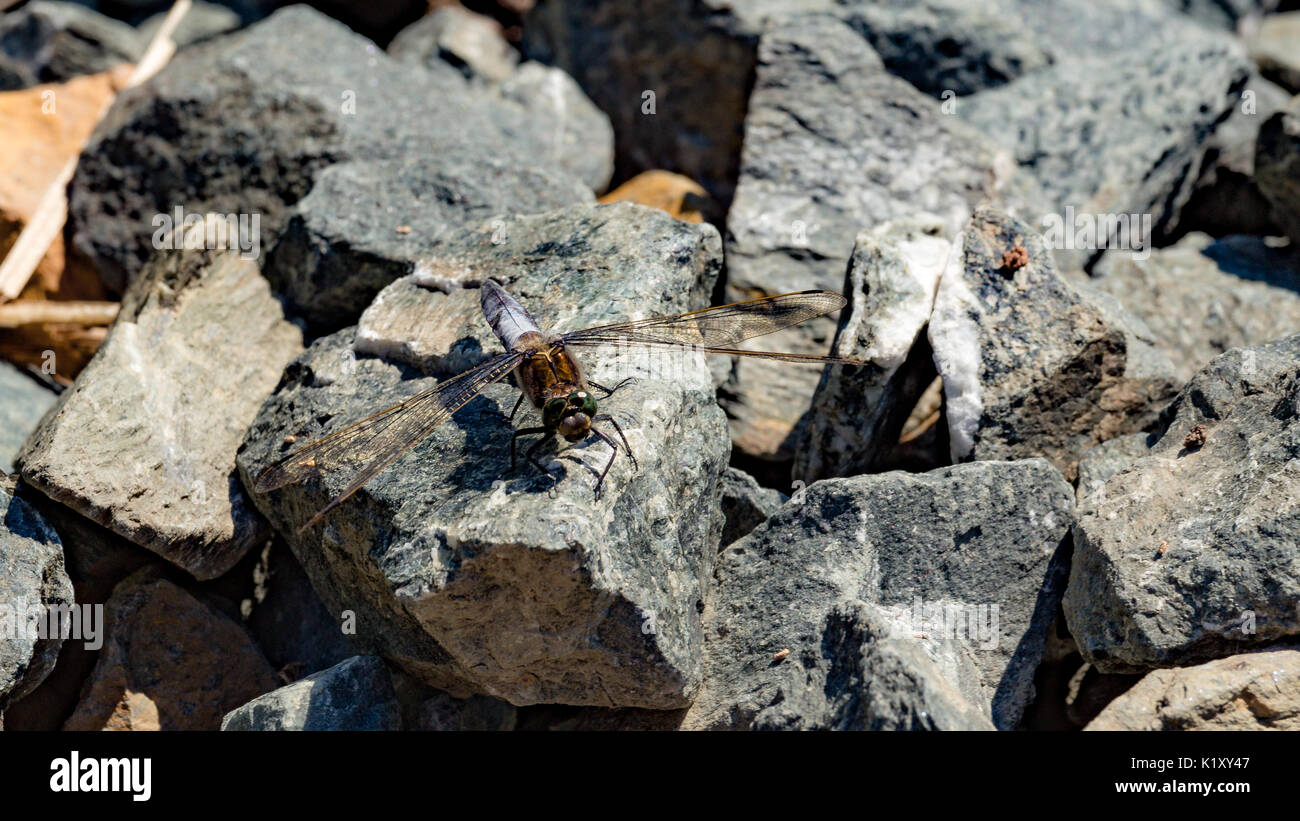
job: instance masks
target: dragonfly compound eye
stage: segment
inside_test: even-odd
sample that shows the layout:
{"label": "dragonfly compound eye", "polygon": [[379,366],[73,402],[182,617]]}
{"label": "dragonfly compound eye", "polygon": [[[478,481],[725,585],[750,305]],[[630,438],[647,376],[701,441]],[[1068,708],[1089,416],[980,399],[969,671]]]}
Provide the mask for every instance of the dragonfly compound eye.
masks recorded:
{"label": "dragonfly compound eye", "polygon": [[580,391],[574,393],[570,398],[573,403],[580,408],[581,411],[589,417],[594,416],[597,410],[597,403],[594,397],[589,393],[585,391]]}
{"label": "dragonfly compound eye", "polygon": [[548,401],[543,408],[543,425],[549,428],[553,428],[559,425],[563,414],[567,406],[566,400],[562,398],[555,398]]}

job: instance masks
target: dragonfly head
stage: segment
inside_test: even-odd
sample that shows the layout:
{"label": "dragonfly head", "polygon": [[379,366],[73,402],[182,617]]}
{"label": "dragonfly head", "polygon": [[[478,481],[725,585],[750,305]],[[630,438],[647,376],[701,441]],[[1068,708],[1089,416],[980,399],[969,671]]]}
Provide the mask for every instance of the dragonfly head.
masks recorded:
{"label": "dragonfly head", "polygon": [[592,419],[596,415],[597,405],[595,398],[586,390],[573,391],[568,397],[557,397],[550,400],[543,406],[543,422],[546,427],[554,429],[569,442],[577,442],[588,436]]}

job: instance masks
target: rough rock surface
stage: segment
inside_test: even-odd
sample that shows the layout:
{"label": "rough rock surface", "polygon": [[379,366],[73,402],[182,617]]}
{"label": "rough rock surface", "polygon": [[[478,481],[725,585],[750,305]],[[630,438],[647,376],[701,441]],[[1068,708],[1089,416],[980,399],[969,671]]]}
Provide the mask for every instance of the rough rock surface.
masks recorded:
{"label": "rough rock surface", "polygon": [[1293,98],[1286,108],[1272,115],[1261,128],[1256,149],[1256,177],[1261,191],[1273,206],[1275,217],[1294,243],[1300,243],[1300,99]]}
{"label": "rough rock surface", "polygon": [[106,626],[103,648],[76,710],[63,727],[67,730],[217,730],[225,713],[279,686],[272,669],[241,625],[148,568],[130,576],[116,587],[105,609]]}
{"label": "rough rock surface", "polygon": [[1077,495],[1080,502],[1088,495],[1100,489],[1114,475],[1131,466],[1134,461],[1148,453],[1151,445],[1158,438],[1158,434],[1134,433],[1108,440],[1088,449],[1080,459],[1077,486]]}
{"label": "rough rock surface", "polygon": [[1179,383],[1184,383],[1211,360],[1230,348],[1266,343],[1300,329],[1300,252],[1259,237],[1234,236],[1215,241],[1204,235],[1193,233],[1172,247],[1154,250],[1149,258],[1141,261],[1126,253],[1106,254],[1095,269],[1091,285],[1112,295],[1142,319],[1155,337],[1157,344],[1173,363]]}
{"label": "rough rock surface", "polygon": [[136,30],[80,4],[64,2],[31,2],[0,17],[0,91],[24,88],[43,83],[63,82],[78,76],[104,72],[123,62],[133,62],[147,45]]}
{"label": "rough rock surface", "polygon": [[383,660],[374,656],[354,656],[332,667],[260,696],[225,715],[219,728],[224,731],[371,731],[400,730],[402,726],[400,709],[389,672]]}
{"label": "rough rock surface", "polygon": [[[1240,100],[1251,69],[1241,47],[1230,38],[1188,30],[1182,39],[1157,49],[1145,48],[1081,59],[1071,59],[1002,87],[964,99],[958,113],[963,120],[1015,154],[1017,163],[1034,175],[1045,191],[1051,211],[1069,224],[1067,206],[1078,216],[1131,214],[1150,215],[1152,236],[1172,231],[1198,177],[1205,142]],[[1076,261],[1090,262],[1097,249],[1083,248]],[[1151,247],[1151,236],[1144,237],[1145,247]]]}
{"label": "rough rock surface", "polygon": [[1300,11],[1294,10],[1285,13],[1268,15],[1261,19],[1257,28],[1247,40],[1251,56],[1255,61],[1262,75],[1294,93],[1300,93],[1300,49],[1296,48],[1300,41]]}
{"label": "rough rock surface", "polygon": [[14,459],[28,436],[36,427],[44,413],[55,403],[57,395],[7,363],[0,361],[0,474],[10,474],[14,472]]}
{"label": "rough rock surface", "polygon": [[31,506],[0,487],[0,621],[5,629],[0,634],[0,710],[34,690],[52,670],[65,637],[36,629],[51,613],[61,613],[74,604],[73,588],[64,567],[63,548],[57,533]]}
{"label": "rough rock surface", "polygon": [[500,24],[488,17],[457,6],[446,6],[435,9],[398,33],[388,46],[388,53],[396,59],[423,65],[439,72],[445,64],[459,69],[468,79],[480,78],[488,83],[499,83],[507,79],[516,69],[519,61],[518,53],[503,37]]}
{"label": "rough rock surface", "polygon": [[[266,541],[267,524],[248,503],[235,473],[234,456],[243,433],[290,360],[302,350],[300,330],[285,320],[256,263],[231,250],[162,252],[131,289],[103,347],[24,446],[17,462],[25,480],[46,494],[202,579],[217,577],[227,571],[254,545]],[[201,225],[185,235],[187,239],[203,234]]]}
{"label": "rough rock surface", "polygon": [[858,235],[843,292],[849,299],[831,352],[836,356],[860,359],[870,364],[865,367],[833,367],[826,369],[814,397],[805,437],[795,454],[794,477],[808,483],[823,478],[871,472],[898,439],[902,427],[929,382],[917,378],[927,368],[905,367],[918,339],[925,345],[923,332],[934,304],[937,286],[952,248],[938,220],[918,219],[887,223]]}
{"label": "rough rock surface", "polygon": [[1014,728],[1033,693],[1033,678],[1066,577],[1061,549],[1071,521],[1072,490],[1044,459],[1008,463],[982,462],[913,475],[899,472],[820,481],[795,496],[763,525],[719,554],[714,593],[706,610],[705,686],[682,725],[686,728],[975,726],[990,716],[997,728]]}
{"label": "rough rock surface", "polygon": [[313,674],[333,666],[355,654],[341,624],[322,603],[301,566],[288,548],[277,540],[266,555],[263,596],[251,602],[251,611],[246,620],[248,628],[273,666],[292,678]]}
{"label": "rough rock surface", "polygon": [[1091,730],[1179,731],[1194,730],[1300,730],[1300,651],[1289,649],[1238,655],[1187,668],[1154,671],[1106,707],[1085,729]]}
{"label": "rough rock surface", "polygon": [[[568,194],[548,201],[551,208],[587,196],[580,181],[538,162],[532,124],[517,106],[507,106],[411,65],[394,61],[370,42],[304,5],[282,10],[239,33],[183,50],[151,81],[122,95],[87,147],[69,189],[69,215],[74,245],[100,266],[109,287],[120,292],[151,253],[151,217],[182,205],[186,211],[260,215],[261,247],[270,249],[287,218],[288,209],[310,191],[321,168],[343,161],[422,157],[431,165],[460,173],[449,190],[433,188],[432,198],[459,196],[460,189],[482,192],[491,180],[491,203],[531,203],[559,190]],[[374,214],[374,220],[392,217],[396,229],[410,214]],[[359,210],[374,206],[365,196],[355,204]],[[483,204],[481,196],[466,198],[468,207]],[[346,198],[336,207],[343,211],[354,204]]]}
{"label": "rough rock surface", "polygon": [[[492,385],[307,533],[296,532],[349,478],[338,474],[256,498],[258,504],[289,542],[331,612],[355,611],[358,643],[372,648],[426,682],[460,698],[476,692],[520,704],[547,702],[668,709],[684,706],[699,686],[701,633],[699,612],[721,529],[717,487],[730,449],[708,369],[697,358],[674,356],[643,364],[631,353],[609,357],[594,351],[584,359],[590,377],[613,388],[624,376],[640,374],[600,406],[618,419],[640,464],[637,472],[625,456],[614,463],[599,499],[593,499],[594,467],[603,468],[610,450],[599,441],[584,443],[558,460],[550,444],[540,454],[555,476],[543,476],[523,460],[510,472],[509,441],[514,428],[534,424],[535,410],[525,409],[512,427],[507,418],[519,394],[508,385]],[[304,443],[435,383],[418,373],[457,372],[499,348],[478,311],[477,293],[458,287],[496,276],[545,326],[561,331],[633,315],[673,313],[705,305],[721,260],[716,230],[677,221],[650,209],[618,204],[543,216],[504,233],[501,245],[466,241],[476,254],[448,258],[460,279],[442,283],[446,294],[395,283],[371,309],[387,312],[389,329],[429,325],[428,336],[451,344],[419,344],[420,371],[356,352],[351,330],[320,339],[290,369],[250,429],[239,460],[247,485],[274,458],[289,450],[286,435]],[[624,266],[611,248],[621,246],[662,263]],[[658,254],[626,238],[637,230],[658,231]]]}
{"label": "rough rock surface", "polygon": [[[1000,176],[997,153],[978,135],[941,111],[940,104],[886,71],[879,58],[857,32],[831,17],[815,17],[790,23],[766,35],[760,45],[757,75],[746,121],[740,179],[727,220],[727,296],[731,300],[812,288],[839,289],[859,231],[885,221],[933,214],[949,238],[961,229],[978,202],[997,196],[1008,181]],[[792,457],[795,425],[808,407],[820,374],[816,368],[791,368],[788,363],[745,359],[737,363],[723,394],[738,451],[753,457],[781,462]],[[826,317],[750,342],[752,348],[823,354],[834,331],[834,317]]]}
{"label": "rough rock surface", "polygon": [[[928,334],[942,379],[953,460],[1047,457],[1071,480],[1075,479],[1079,455],[1095,443],[1153,425],[1158,410],[1178,389],[1167,362],[1162,366],[1130,352],[1153,353],[1116,304],[1104,305],[1086,298],[1059,275],[1042,235],[1024,223],[990,209],[981,209],[972,219],[941,280]],[[1019,267],[1007,263],[1005,255],[1020,247],[1026,250]]]}
{"label": "rough rock surface", "polygon": [[768,518],[789,498],[774,489],[760,486],[752,476],[734,467],[729,467],[721,478],[721,507],[724,523],[720,546],[724,547],[746,535]]}
{"label": "rough rock surface", "polygon": [[1217,658],[1300,634],[1300,559],[1296,552],[1298,462],[1294,457],[1300,422],[1300,335],[1268,344],[1229,351],[1208,364],[1182,391],[1164,415],[1164,432],[1147,453],[1083,499],[1074,530],[1075,550],[1064,612],[1083,656],[1104,672],[1136,672]]}

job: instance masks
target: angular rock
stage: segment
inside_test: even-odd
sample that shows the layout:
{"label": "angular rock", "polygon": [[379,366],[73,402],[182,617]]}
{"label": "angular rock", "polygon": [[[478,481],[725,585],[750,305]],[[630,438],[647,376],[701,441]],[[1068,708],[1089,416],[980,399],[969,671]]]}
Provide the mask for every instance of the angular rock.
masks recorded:
{"label": "angular rock", "polygon": [[[1143,236],[1144,248],[1151,248],[1152,237],[1172,232],[1198,177],[1205,144],[1219,123],[1230,115],[1250,77],[1250,66],[1240,46],[1232,39],[1193,27],[1176,40],[1149,47],[1067,60],[1002,87],[982,92],[963,101],[957,112],[964,121],[1014,153],[1018,164],[1031,173],[1044,189],[1051,211],[1072,232],[1067,206],[1078,216],[1133,214],[1149,215],[1152,230]],[[1076,263],[1088,265],[1103,245],[1099,237],[1069,256]]]}
{"label": "angular rock", "polygon": [[79,76],[104,72],[123,62],[134,62],[147,44],[133,28],[77,3],[40,1],[29,3],[0,17],[0,90],[20,89],[43,83],[63,82]]}
{"label": "angular rock", "polygon": [[1263,16],[1256,29],[1247,39],[1248,48],[1262,75],[1283,87],[1293,94],[1300,93],[1300,49],[1296,48],[1300,41],[1300,11],[1293,10],[1288,12]]}
{"label": "angular rock", "polygon": [[795,455],[794,476],[808,484],[818,479],[871,472],[896,442],[906,420],[930,380],[906,364],[930,317],[939,280],[952,248],[938,219],[918,219],[883,224],[858,236],[843,290],[850,300],[832,348],[833,355],[860,359],[870,364],[865,367],[834,366],[825,370],[815,395],[806,434]]}
{"label": "angular rock", "polygon": [[746,535],[772,515],[788,498],[777,490],[760,486],[753,477],[737,468],[729,467],[721,478],[721,507],[724,523],[720,547],[725,547]]}
{"label": "angular rock", "polygon": [[35,689],[51,671],[65,639],[72,640],[81,636],[65,636],[49,629],[51,614],[68,615],[74,603],[73,589],[64,567],[63,548],[57,533],[33,508],[4,489],[0,489],[0,623],[4,628],[0,633],[0,712]]}
{"label": "angular rock", "polygon": [[[1177,390],[1170,366],[1129,353],[1148,345],[1115,304],[1105,305],[1087,298],[1058,275],[1042,236],[1026,224],[987,208],[974,215],[942,278],[928,333],[944,388],[947,419],[953,459],[1014,459],[1040,455],[1050,459],[1071,481],[1076,477],[1078,457],[1093,444],[1154,425],[1156,413]],[[1024,257],[1014,260],[1015,249],[1024,249]]]}
{"label": "angular rock", "polygon": [[[258,215],[262,247],[270,248],[286,222],[289,208],[311,191],[321,168],[347,160],[379,161],[421,156],[430,167],[458,174],[451,187],[482,191],[491,180],[492,203],[535,202],[558,190],[566,193],[547,202],[550,208],[587,197],[580,182],[539,162],[530,124],[521,111],[386,56],[373,44],[305,5],[282,10],[243,31],[181,52],[152,81],[121,95],[87,147],[69,189],[69,217],[73,244],[99,266],[110,289],[121,291],[152,252],[152,214],[169,214],[180,204],[186,211]],[[410,213],[367,215],[392,230],[414,218]],[[373,201],[363,196],[358,203],[344,198],[337,210],[373,208]],[[468,206],[483,204],[481,197],[466,197]],[[541,176],[553,180],[535,193]],[[434,188],[432,199],[450,195]]]}
{"label": "angular rock", "polygon": [[1153,251],[1144,261],[1125,253],[1105,254],[1089,284],[1112,295],[1140,317],[1154,335],[1157,345],[1173,363],[1179,383],[1184,383],[1215,357],[1231,348],[1266,343],[1300,329],[1300,252],[1256,237],[1229,237],[1216,242],[1204,235],[1192,234],[1171,247]]}
{"label": "angular rock", "polygon": [[1293,242],[1300,243],[1300,100],[1294,98],[1285,108],[1269,117],[1260,130],[1256,151],[1256,178],[1261,191],[1271,204],[1278,222]]}
{"label": "angular rock", "polygon": [[[593,469],[541,451],[554,476],[544,477],[524,461],[510,473],[509,442],[513,429],[534,423],[531,408],[512,425],[507,420],[519,391],[502,384],[489,387],[309,532],[295,532],[349,480],[338,474],[259,497],[257,502],[287,540],[332,614],[353,611],[357,641],[456,698],[483,693],[518,705],[545,702],[662,708],[684,707],[700,684],[700,609],[722,525],[718,507],[718,482],[730,447],[707,368],[695,358],[671,357],[660,364],[672,371],[636,370],[634,355],[607,357],[594,352],[584,358],[590,377],[612,387],[624,376],[642,373],[600,406],[620,421],[640,465],[636,473],[625,456],[612,466],[599,500],[593,499]],[[617,204],[527,218],[509,226],[495,247],[487,235],[466,238],[464,255],[431,260],[425,274],[443,273],[446,293],[415,289],[410,282],[397,282],[375,300],[365,326],[393,331],[369,339],[393,355],[408,328],[425,325],[429,330],[411,346],[420,370],[357,353],[352,330],[320,339],[295,362],[250,429],[239,459],[246,483],[287,450],[286,435],[304,443],[435,383],[418,374],[456,372],[500,348],[479,313],[476,293],[458,287],[496,277],[546,326],[561,331],[627,316],[678,312],[705,305],[720,264],[720,241],[713,227],[683,223],[649,209]],[[567,454],[599,467],[609,458],[606,445],[588,442]],[[640,231],[657,238],[651,252],[634,241]],[[619,254],[640,254],[638,265],[626,266]]]}
{"label": "angular rock", "polygon": [[1139,458],[1147,454],[1157,435],[1145,433],[1133,433],[1105,441],[1088,449],[1080,459],[1078,468],[1077,493],[1080,503],[1088,495],[1100,489],[1114,475],[1128,468]]}
{"label": "angular rock", "polygon": [[1066,576],[1062,548],[1071,520],[1072,490],[1048,462],[1037,459],[1008,463],[981,462],[914,475],[899,472],[820,481],[801,492],[752,533],[720,553],[714,591],[706,611],[705,686],[683,722],[686,728],[926,726],[925,711],[944,726],[973,726],[989,719],[1000,729],[1014,728],[1033,694],[1033,680]]}
{"label": "angular rock", "polygon": [[536,157],[552,163],[580,179],[593,191],[602,192],[607,188],[614,171],[614,133],[608,116],[593,104],[574,79],[561,70],[528,60],[500,84],[499,91],[504,100],[520,106],[527,121],[532,124],[537,148]]}
{"label": "angular rock", "polygon": [[0,474],[10,474],[14,472],[13,461],[28,436],[36,427],[44,413],[56,402],[57,395],[6,362],[0,362]]}
{"label": "angular rock", "polygon": [[1074,529],[1075,548],[1070,583],[1064,602],[1066,618],[1084,658],[1103,672],[1130,673],[1223,657],[1300,633],[1300,571],[1296,551],[1295,442],[1300,432],[1300,335],[1267,344],[1231,350],[1209,363],[1183,390],[1164,415],[1163,432],[1147,453],[1083,499]]}
{"label": "angular rock", "polygon": [[106,635],[97,663],[85,687],[77,709],[64,725],[64,730],[217,730],[225,713],[278,686],[274,673],[242,626],[148,568],[130,576],[115,589],[105,609]]}
{"label": "angular rock", "polygon": [[[941,112],[940,104],[888,73],[869,45],[847,25],[825,16],[794,21],[767,34],[760,45],[757,76],[747,118],[740,180],[727,222],[728,298],[737,301],[759,295],[815,288],[839,289],[859,230],[886,221],[933,214],[949,238],[961,229],[977,203],[998,195],[1004,184],[996,152],[979,136]],[[737,450],[748,456],[777,462],[791,459],[797,422],[807,409],[820,374],[816,368],[791,368],[788,363],[757,360],[739,362],[723,392]],[[827,316],[757,340],[756,349],[825,354],[835,318]]]}
{"label": "angular rock", "polygon": [[457,6],[447,6],[435,9],[397,34],[388,47],[388,53],[396,59],[423,65],[434,70],[442,70],[439,64],[452,66],[463,72],[468,79],[481,79],[490,84],[503,82],[516,70],[519,60],[518,53],[504,38],[500,24],[491,18]]}
{"label": "angular rock", "polygon": [[1288,649],[1238,655],[1187,668],[1153,671],[1104,709],[1085,729],[1090,730],[1182,731],[1193,730],[1300,730],[1300,651]]}
{"label": "angular rock", "polygon": [[292,678],[313,674],[333,666],[356,654],[339,622],[331,615],[316,593],[301,566],[287,547],[277,540],[272,543],[267,559],[263,598],[253,602],[251,611],[246,620],[248,628],[272,665]]}
{"label": "angular rock", "polygon": [[[273,390],[287,362],[302,350],[300,330],[285,320],[256,263],[235,250],[162,252],[131,289],[102,349],[25,445],[17,460],[25,480],[51,497],[204,580],[220,576],[269,535],[265,521],[251,508],[234,472],[234,451],[263,399]],[[203,224],[184,234],[184,241],[202,238]]]}
{"label": "angular rock", "polygon": [[[225,6],[201,0],[195,0],[172,34],[171,38],[179,48],[231,32],[241,27],[242,23],[240,15]],[[167,16],[168,10],[165,9],[141,22],[136,28],[145,45],[151,41]]]}
{"label": "angular rock", "polygon": [[219,728],[223,731],[384,731],[400,730],[402,726],[400,709],[389,672],[383,660],[374,656],[354,656],[327,669],[258,697],[225,715]]}

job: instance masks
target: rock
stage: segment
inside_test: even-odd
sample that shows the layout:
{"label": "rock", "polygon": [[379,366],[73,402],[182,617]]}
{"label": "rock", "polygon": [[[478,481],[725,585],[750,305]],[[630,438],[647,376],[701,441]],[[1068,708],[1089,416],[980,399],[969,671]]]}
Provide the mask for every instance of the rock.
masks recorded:
{"label": "rock", "polygon": [[[819,17],[787,24],[765,36],[760,46],[757,76],[747,118],[740,180],[727,222],[728,299],[734,301],[795,290],[841,287],[858,231],[885,221],[934,215],[949,238],[962,228],[977,202],[999,195],[1001,184],[995,152],[953,118],[942,114],[938,103],[885,71],[879,57],[855,31],[831,18]],[[738,452],[750,457],[779,462],[792,458],[798,421],[807,408],[820,374],[816,368],[791,368],[788,363],[755,360],[738,362],[722,394]],[[835,319],[824,317],[755,341],[753,349],[825,354]]]}
{"label": "rock", "polygon": [[374,656],[354,656],[327,669],[258,697],[225,715],[219,728],[223,731],[368,731],[400,730],[402,726],[400,710],[388,670],[382,659]]}
{"label": "rock", "polygon": [[1000,729],[1014,728],[1033,694],[1033,679],[1065,581],[1063,546],[1071,519],[1072,491],[1047,461],[1036,459],[1008,463],[980,462],[915,475],[898,472],[819,481],[801,492],[757,529],[719,554],[714,591],[706,610],[705,686],[683,722],[685,728],[973,727],[991,720]]}
{"label": "rock", "polygon": [[319,672],[335,665],[355,654],[338,620],[331,615],[315,591],[301,566],[284,544],[277,540],[270,545],[266,565],[262,599],[251,602],[251,613],[247,616],[246,625],[272,665],[292,679]]}
{"label": "rock", "polygon": [[1255,155],[1260,127],[1270,116],[1284,107],[1291,97],[1289,92],[1253,73],[1240,99],[1228,118],[1221,123],[1206,143],[1202,169],[1191,197],[1182,210],[1179,220],[1179,230],[1206,232],[1214,236],[1235,234],[1276,235],[1282,233],[1268,201],[1261,192],[1255,178]]}
{"label": "rock", "polygon": [[1256,152],[1256,177],[1260,190],[1272,205],[1277,221],[1295,243],[1300,243],[1300,101],[1294,98],[1285,108],[1269,117],[1260,130]]}
{"label": "rock", "polygon": [[537,149],[534,159],[543,158],[582,180],[592,191],[601,192],[607,188],[614,171],[614,133],[607,115],[595,106],[571,77],[559,69],[531,61],[523,64],[500,85],[502,98],[521,107],[525,118],[534,130]]}
{"label": "rock", "polygon": [[1147,454],[1157,435],[1145,433],[1133,433],[1105,441],[1088,449],[1079,460],[1078,469],[1077,494],[1080,502],[1088,495],[1100,489],[1114,475],[1128,468],[1139,458]]}
{"label": "rock", "polygon": [[57,401],[55,394],[7,363],[0,361],[0,474],[10,474],[14,472],[13,461],[24,441],[35,428],[43,415]]}
{"label": "rock", "polygon": [[[519,705],[543,702],[666,709],[686,706],[700,683],[699,611],[721,528],[717,488],[730,448],[707,368],[692,357],[671,356],[659,363],[672,371],[645,370],[601,406],[618,418],[640,465],[636,472],[626,457],[613,464],[599,500],[593,499],[594,470],[542,452],[559,478],[542,476],[525,462],[509,473],[511,430],[534,423],[531,408],[512,426],[506,419],[520,394],[506,385],[492,385],[305,534],[295,532],[351,478],[340,474],[260,495],[256,502],[286,538],[332,614],[353,613],[357,641],[453,696],[488,695]],[[694,226],[635,205],[583,207],[514,221],[491,244],[491,231],[465,237],[462,252],[430,260],[423,273],[447,292],[419,290],[403,280],[379,296],[363,321],[371,348],[422,362],[419,370],[356,352],[352,330],[320,339],[288,369],[280,387],[251,427],[239,458],[246,485],[287,449],[286,435],[302,443],[435,383],[419,373],[457,372],[499,348],[479,313],[476,293],[461,289],[490,275],[501,280],[545,326],[560,331],[636,315],[669,314],[705,305],[721,263],[720,240],[712,226]],[[586,356],[591,378],[611,387],[635,372],[636,361]],[[589,465],[604,465],[609,449],[599,442],[571,451]],[[406,349],[396,345],[417,324],[428,329]]]}
{"label": "rock", "polygon": [[1133,673],[1223,657],[1300,633],[1300,576],[1295,569],[1294,441],[1298,430],[1297,387],[1300,383],[1300,336],[1291,336],[1269,344],[1232,350],[1215,359],[1189,382],[1164,414],[1161,434],[1144,455],[1083,499],[1074,530],[1075,549],[1070,584],[1063,603],[1069,626],[1085,659],[1106,673]]}
{"label": "rock", "polygon": [[[1014,153],[1018,164],[1034,176],[1046,193],[1052,216],[1073,233],[1079,219],[1097,222],[1107,215],[1149,215],[1149,231],[1134,230],[1127,247],[1152,248],[1152,237],[1172,232],[1198,177],[1205,144],[1220,121],[1228,118],[1250,78],[1250,67],[1240,47],[1231,38],[1192,29],[1158,48],[1144,48],[1070,60],[962,101],[958,111],[963,120]],[[1088,265],[1107,243],[1098,237],[1076,244],[1053,241],[1054,248],[1079,252],[1068,256],[1072,264]]]}
{"label": "rock", "polygon": [[1189,15],[1202,24],[1234,31],[1245,21],[1272,9],[1273,4],[1272,0],[1164,0],[1165,3]]}
{"label": "rock", "polygon": [[[239,14],[223,5],[195,0],[173,33],[171,39],[180,47],[191,45],[239,29],[242,24]],[[167,14],[167,9],[149,17],[136,27],[142,42],[148,44],[161,26]]]}
{"label": "rock", "polygon": [[662,170],[652,170],[641,173],[599,198],[601,204],[626,201],[653,207],[668,213],[677,219],[696,223],[705,221],[704,212],[713,210],[714,206],[702,186],[685,176]]}
{"label": "rock", "polygon": [[[292,310],[308,319],[312,331],[333,331],[353,321],[386,285],[412,272],[416,263],[446,243],[454,243],[468,231],[512,218],[514,214],[541,211],[590,198],[573,185],[555,185],[555,177],[526,168],[516,171],[503,160],[475,153],[447,154],[432,162],[426,157],[344,163],[322,170],[312,191],[295,206],[282,238],[267,260],[267,276],[275,290],[286,298]],[[522,190],[502,187],[501,179],[513,180]]]}
{"label": "rock", "polygon": [[661,711],[626,708],[573,707],[554,705],[519,708],[516,729],[522,731],[551,731],[606,732],[613,731],[660,732],[680,729],[686,710]]}
{"label": "rock", "polygon": [[1300,93],[1300,55],[1296,46],[1300,41],[1300,11],[1292,11],[1264,16],[1259,22],[1257,29],[1246,40],[1252,58],[1256,63],[1261,74],[1268,79],[1287,89],[1292,94]]}
{"label": "rock", "polygon": [[107,625],[103,649],[76,710],[64,725],[64,730],[216,730],[225,713],[278,686],[272,670],[242,626],[190,595],[186,590],[146,569],[130,576],[115,589],[104,611]]}
{"label": "rock", "polygon": [[1192,234],[1172,247],[1154,250],[1148,259],[1137,259],[1125,253],[1104,255],[1090,284],[1112,295],[1138,314],[1155,336],[1158,347],[1172,360],[1179,383],[1184,383],[1216,356],[1231,348],[1259,344],[1277,339],[1300,328],[1300,252],[1256,237],[1231,237],[1215,242],[1205,235]]}
{"label": "rock", "polygon": [[[1073,481],[1079,456],[1095,443],[1152,426],[1159,408],[1177,391],[1169,366],[1129,354],[1148,344],[1118,306],[1088,299],[1058,275],[1043,236],[1027,225],[988,208],[975,214],[941,281],[928,333],[943,382],[952,459],[1015,459],[1044,455]],[[1016,248],[1025,248],[1024,266],[1013,269],[1003,261]]]}
{"label": "rock", "polygon": [[20,89],[44,83],[60,83],[79,76],[106,72],[123,62],[132,62],[138,58],[147,42],[132,28],[79,4],[63,2],[31,2],[0,17],[0,90]]}
{"label": "rock", "polygon": [[[249,504],[234,472],[235,449],[264,398],[273,390],[287,362],[302,350],[300,329],[287,322],[254,261],[233,250],[162,252],[132,287],[102,349],[27,442],[17,460],[24,479],[45,494],[202,579],[216,578],[231,568],[252,546],[262,544],[269,534],[265,522]],[[203,224],[184,234],[184,243],[203,239]]]}
{"label": "rock", "polygon": [[500,700],[482,696],[474,696],[468,699],[456,699],[444,693],[439,693],[424,701],[420,709],[418,724],[415,729],[427,731],[512,731],[516,728],[517,712],[515,707]]}
{"label": "rock", "polygon": [[64,640],[82,640],[80,635],[63,635],[59,629],[51,629],[51,620],[57,618],[60,625],[71,626],[61,620],[71,616],[71,608],[75,607],[73,589],[64,567],[63,548],[57,533],[33,508],[4,489],[0,489],[0,622],[5,628],[0,634],[0,712],[35,689],[52,670]]}
{"label": "rock", "polygon": [[[121,291],[152,253],[150,215],[171,213],[181,203],[186,211],[259,216],[261,247],[271,248],[288,218],[290,208],[311,191],[322,168],[350,160],[376,161],[420,158],[431,167],[422,179],[436,178],[435,168],[459,174],[448,189],[429,191],[431,203],[490,187],[491,201],[467,195],[466,208],[545,201],[548,208],[589,198],[579,181],[539,162],[536,136],[523,111],[383,55],[375,45],[308,7],[292,6],[249,28],[201,47],[183,50],[152,81],[123,93],[87,147],[69,189],[69,221],[74,245],[98,265],[110,290]],[[381,222],[390,231],[411,220],[414,215],[381,213],[349,218]],[[363,194],[354,202],[351,191],[338,210],[374,208],[374,194]],[[548,192],[564,191],[562,198],[546,200]],[[365,306],[353,305],[353,317]]]}
{"label": "rock", "polygon": [[[1083,663],[1071,678],[1065,704],[1067,718],[1073,729],[1083,729],[1111,703],[1135,686],[1143,677],[1135,675],[1100,674],[1093,665]],[[1073,660],[1079,660],[1077,654]]]}
{"label": "rock", "polygon": [[[36,212],[42,198],[70,160],[77,157],[94,129],[104,108],[126,81],[129,71],[122,67],[113,71],[75,78],[61,84],[41,85],[0,94],[0,249],[6,254]],[[25,298],[43,298],[56,293],[63,299],[104,299],[97,272],[77,259],[66,259],[62,233],[52,242],[23,293]],[[56,356],[64,352],[55,346]]]}
{"label": "rock", "polygon": [[423,65],[434,70],[440,70],[440,64],[448,64],[459,69],[469,79],[481,79],[489,84],[503,82],[515,71],[519,59],[518,54],[503,37],[500,24],[491,18],[457,6],[445,6],[434,10],[397,34],[388,47],[389,54],[396,59]]}
{"label": "rock", "polygon": [[939,280],[952,248],[939,220],[923,218],[883,224],[858,235],[843,290],[850,300],[832,348],[833,355],[859,359],[870,364],[865,367],[827,367],[814,398],[805,438],[795,453],[794,476],[807,484],[822,478],[873,472],[898,439],[903,426],[930,380],[919,381],[916,368],[904,367],[929,318]]}
{"label": "rock", "polygon": [[1287,649],[1233,656],[1188,668],[1153,671],[1108,706],[1084,729],[1097,730],[1181,731],[1190,730],[1294,730],[1300,727],[1300,651]]}
{"label": "rock", "polygon": [[728,467],[721,479],[721,507],[724,523],[720,546],[724,547],[745,536],[774,513],[789,498],[774,489],[761,487],[753,477],[737,468]]}

